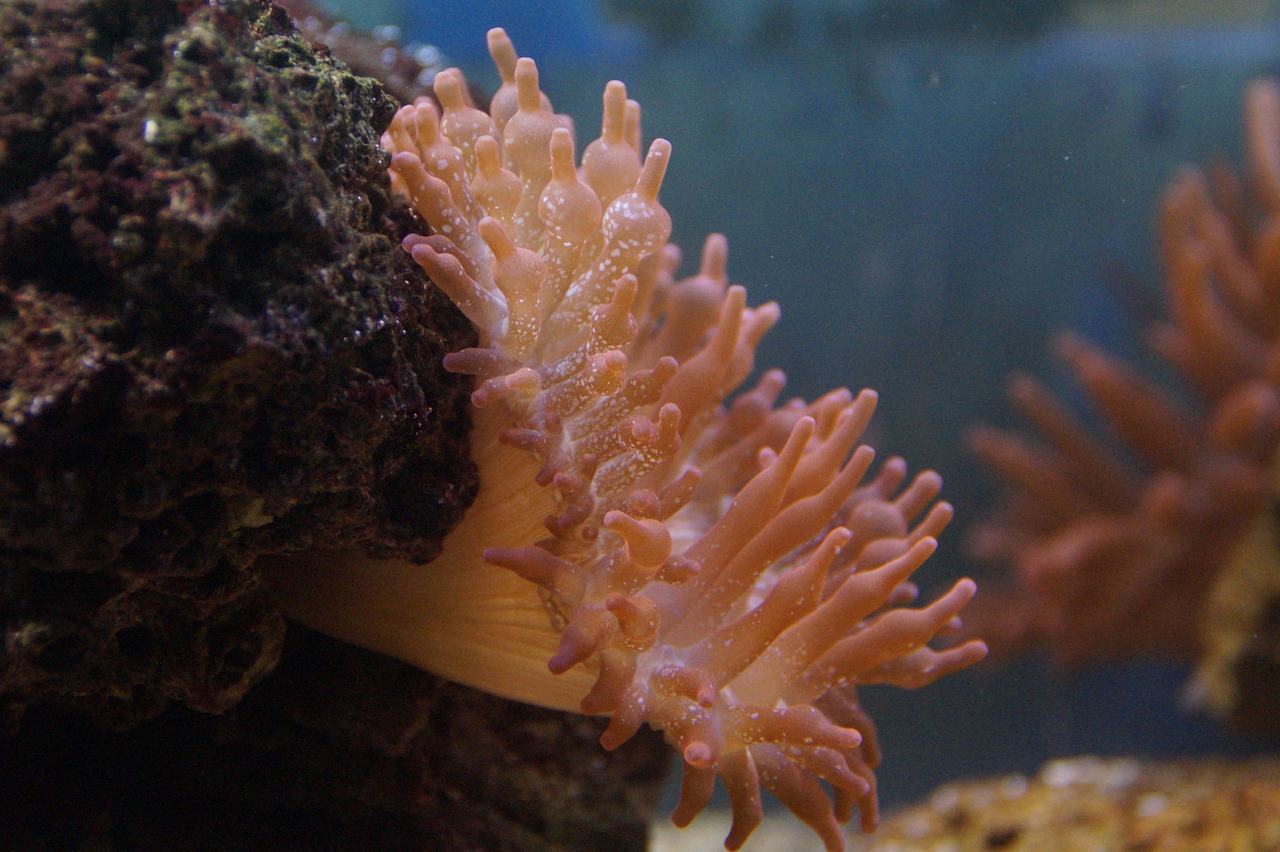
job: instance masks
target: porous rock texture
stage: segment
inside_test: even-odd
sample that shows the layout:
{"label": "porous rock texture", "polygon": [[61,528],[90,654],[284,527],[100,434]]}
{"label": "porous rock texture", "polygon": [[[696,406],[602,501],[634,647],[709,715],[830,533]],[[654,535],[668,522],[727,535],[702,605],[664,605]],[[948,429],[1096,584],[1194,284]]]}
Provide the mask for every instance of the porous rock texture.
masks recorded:
{"label": "porous rock texture", "polygon": [[257,554],[331,540],[427,557],[466,501],[471,482],[442,459],[463,454],[465,426],[450,404],[458,390],[437,365],[455,330],[425,325],[444,312],[396,250],[377,136],[396,106],[371,81],[353,76],[289,34],[289,20],[265,4],[54,1],[7,3],[0,12],[0,319],[5,331],[0,347],[0,535],[5,653],[0,685],[10,707],[54,697],[126,723],[159,710],[169,699],[209,712],[228,708],[278,657],[284,624],[256,595],[251,565]]}

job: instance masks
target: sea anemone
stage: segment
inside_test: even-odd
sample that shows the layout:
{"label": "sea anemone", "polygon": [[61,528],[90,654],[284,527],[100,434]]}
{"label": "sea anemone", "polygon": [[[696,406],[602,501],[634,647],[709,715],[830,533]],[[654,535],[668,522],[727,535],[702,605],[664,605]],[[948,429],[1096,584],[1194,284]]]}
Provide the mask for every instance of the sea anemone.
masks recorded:
{"label": "sea anemone", "polygon": [[477,499],[430,565],[372,558],[358,552],[306,555],[275,571],[273,585],[288,615],[331,635],[402,659],[445,678],[530,704],[611,717],[601,743],[613,750],[646,724],[662,731],[683,757],[685,778],[673,820],[683,827],[709,802],[717,774],[728,788],[735,818],[725,846],[738,849],[762,818],[760,787],[768,788],[821,836],[828,849],[844,848],[840,827],[859,808],[864,829],[877,824],[874,769],[880,759],[871,723],[854,696],[854,685],[886,682],[914,688],[977,661],[987,650],[977,639],[937,651],[927,643],[953,628],[976,586],[965,578],[927,607],[902,608],[916,597],[908,578],[928,558],[953,511],[937,500],[941,478],[927,471],[909,481],[903,460],[889,459],[871,481],[861,484],[874,453],[857,442],[877,402],[874,392],[832,391],[814,402],[778,402],[785,376],[771,369],[749,390],[728,398],[752,373],[756,344],[780,316],[776,304],[747,307],[745,289],[727,284],[725,238],[708,237],[697,275],[675,282],[680,253],[668,243],[671,220],[657,198],[672,146],[658,138],[640,158],[639,108],[616,80],[605,87],[603,129],[576,164],[570,121],[551,112],[532,59],[518,58],[505,32],[493,30],[488,43],[504,82],[487,113],[473,107],[457,69],[436,76],[436,96],[400,109],[384,137],[393,185],[431,227],[431,236],[410,235],[403,247],[475,325],[479,345],[447,356],[446,368],[476,378],[471,446],[480,481]]}
{"label": "sea anemone", "polygon": [[[1172,180],[1163,197],[1158,224],[1169,318],[1153,328],[1149,344],[1185,381],[1175,392],[1075,335],[1060,337],[1057,353],[1087,393],[1112,435],[1090,431],[1038,381],[1020,375],[1010,384],[1015,405],[1037,429],[1039,439],[983,427],[973,433],[974,448],[1008,485],[1005,509],[973,539],[978,554],[1013,565],[1009,587],[985,598],[976,621],[998,652],[1042,644],[1072,668],[1097,660],[1155,656],[1201,662],[1190,695],[1199,703],[1251,729],[1277,731],[1276,683],[1280,681],[1280,551],[1276,539],[1277,451],[1280,446],[1280,83],[1259,79],[1245,93],[1245,121],[1251,180],[1246,185],[1225,165],[1206,172],[1186,167]],[[1254,694],[1242,701],[1241,687]]]}

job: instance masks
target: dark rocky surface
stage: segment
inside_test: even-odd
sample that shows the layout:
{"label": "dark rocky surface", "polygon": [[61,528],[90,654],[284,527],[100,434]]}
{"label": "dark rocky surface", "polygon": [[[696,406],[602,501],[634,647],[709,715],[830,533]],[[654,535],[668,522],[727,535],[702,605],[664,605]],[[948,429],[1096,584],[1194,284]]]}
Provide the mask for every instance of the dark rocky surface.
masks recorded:
{"label": "dark rocky surface", "polygon": [[283,633],[281,618],[257,596],[251,564],[258,554],[332,542],[427,560],[471,497],[460,386],[438,366],[443,353],[465,339],[465,327],[399,252],[377,136],[396,106],[376,85],[312,50],[283,13],[264,3],[12,2],[0,9],[0,439],[0,606],[6,639],[0,685],[12,717],[28,702],[56,699],[122,724],[153,714],[171,700],[203,711],[226,709],[274,664]]}

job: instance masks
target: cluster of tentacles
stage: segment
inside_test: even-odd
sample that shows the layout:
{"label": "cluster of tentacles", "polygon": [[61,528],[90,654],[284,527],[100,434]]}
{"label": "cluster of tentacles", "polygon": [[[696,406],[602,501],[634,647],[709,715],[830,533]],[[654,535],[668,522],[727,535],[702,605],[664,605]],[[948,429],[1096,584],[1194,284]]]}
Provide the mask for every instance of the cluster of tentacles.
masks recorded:
{"label": "cluster of tentacles", "polygon": [[1012,563],[1016,582],[1007,594],[988,595],[979,622],[998,651],[1044,643],[1070,666],[1096,659],[1159,654],[1190,660],[1207,651],[1196,688],[1212,708],[1229,710],[1233,666],[1256,630],[1260,609],[1280,591],[1275,522],[1276,450],[1280,440],[1280,84],[1263,80],[1250,85],[1245,110],[1251,179],[1247,184],[1224,166],[1206,173],[1187,167],[1176,176],[1163,197],[1159,226],[1169,318],[1152,329],[1149,345],[1182,376],[1186,387],[1178,394],[1073,335],[1059,339],[1057,353],[1096,405],[1115,440],[1095,436],[1037,381],[1021,375],[1011,383],[1012,400],[1039,433],[1038,441],[985,427],[974,432],[974,448],[1008,484],[1006,510],[974,538],[978,554]]}
{"label": "cluster of tentacles", "polygon": [[406,238],[404,248],[476,326],[480,345],[448,356],[447,369],[476,377],[472,447],[482,483],[477,501],[435,562],[423,567],[346,555],[279,583],[291,614],[336,635],[403,658],[451,679],[526,702],[612,716],[601,742],[614,749],[646,724],[661,730],[684,758],[684,781],[674,822],[684,826],[709,802],[717,774],[729,790],[735,818],[726,846],[737,849],[762,818],[761,787],[771,790],[834,849],[844,848],[840,827],[859,808],[865,828],[876,824],[874,729],[854,698],[853,685],[883,682],[916,687],[982,658],[986,646],[975,640],[939,651],[926,643],[952,629],[975,587],[964,579],[926,608],[902,609],[917,594],[907,578],[929,557],[952,514],[931,471],[909,481],[902,459],[891,459],[864,485],[873,452],[855,446],[875,407],[875,393],[836,390],[811,403],[778,403],[785,377],[774,369],[726,405],[726,400],[752,372],[755,347],[780,314],[773,303],[748,308],[744,289],[725,282],[726,241],[710,236],[697,275],[675,282],[680,253],[666,242],[672,225],[657,197],[672,147],[659,138],[640,156],[639,110],[618,81],[605,87],[603,131],[576,162],[570,121],[551,112],[532,60],[517,57],[504,32],[494,30],[489,45],[504,80],[487,113],[472,106],[461,74],[452,68],[435,78],[436,102],[425,98],[401,110],[384,136],[394,185],[430,226],[431,235]]}

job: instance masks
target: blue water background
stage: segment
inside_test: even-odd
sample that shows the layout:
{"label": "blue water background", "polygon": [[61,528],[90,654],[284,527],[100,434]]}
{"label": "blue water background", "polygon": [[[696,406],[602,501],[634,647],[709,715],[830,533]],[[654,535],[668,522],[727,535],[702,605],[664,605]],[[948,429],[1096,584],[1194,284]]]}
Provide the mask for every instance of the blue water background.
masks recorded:
{"label": "blue water background", "polygon": [[[880,450],[941,471],[959,516],[920,579],[927,593],[940,590],[958,575],[984,571],[963,558],[964,528],[987,512],[997,489],[963,449],[964,431],[976,421],[1011,423],[1002,390],[1012,369],[1033,370],[1069,396],[1073,391],[1046,355],[1051,331],[1070,326],[1129,358],[1145,361],[1124,292],[1159,298],[1152,220],[1160,189],[1179,166],[1224,157],[1240,162],[1240,94],[1247,79],[1280,68],[1280,31],[1270,21],[1243,27],[1080,29],[1061,27],[1012,39],[979,24],[945,35],[923,31],[891,38],[835,38],[803,13],[781,37],[763,37],[759,27],[705,27],[667,41],[611,21],[594,3],[557,0],[536,3],[446,2],[391,4],[386,14],[411,38],[433,43],[489,91],[497,82],[484,50],[484,33],[492,25],[505,25],[521,54],[536,57],[555,109],[575,116],[580,146],[599,132],[600,94],[607,80],[619,77],[643,106],[645,138],[668,137],[676,150],[662,194],[691,272],[704,234],[715,229],[729,235],[731,277],[748,286],[752,301],[778,300],[784,317],[763,346],[758,363],[785,368],[791,393],[811,398],[834,386],[873,387],[882,393],[871,442]],[[1033,658],[1007,666],[967,672],[916,692],[871,687],[861,693],[879,727],[886,758],[879,774],[882,797],[889,804],[922,797],[940,781],[956,777],[1035,768],[1051,756],[1082,753],[1167,755],[1257,748],[1180,708],[1181,666],[1157,663],[1110,667],[1067,677]]]}

